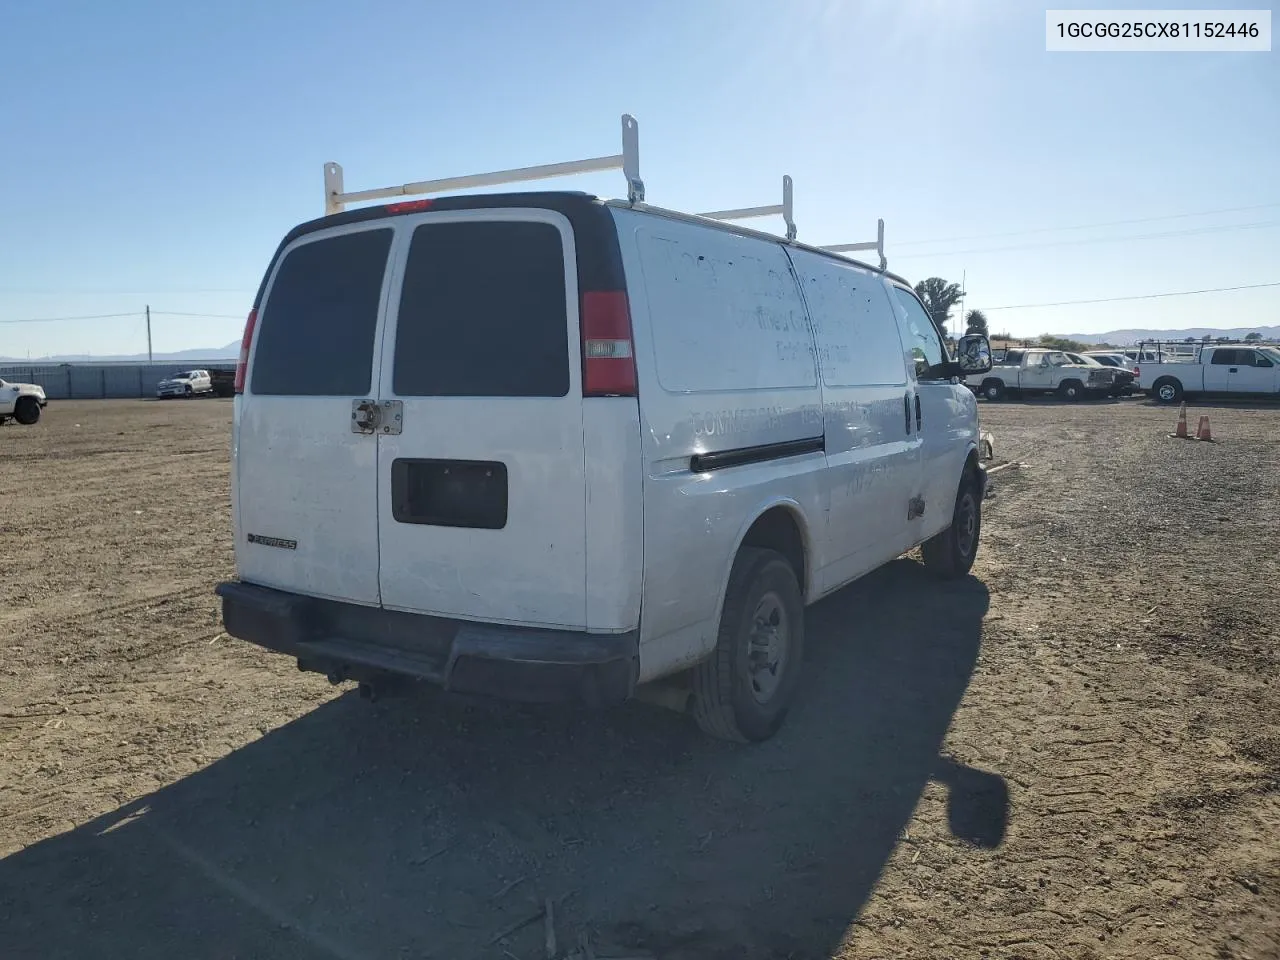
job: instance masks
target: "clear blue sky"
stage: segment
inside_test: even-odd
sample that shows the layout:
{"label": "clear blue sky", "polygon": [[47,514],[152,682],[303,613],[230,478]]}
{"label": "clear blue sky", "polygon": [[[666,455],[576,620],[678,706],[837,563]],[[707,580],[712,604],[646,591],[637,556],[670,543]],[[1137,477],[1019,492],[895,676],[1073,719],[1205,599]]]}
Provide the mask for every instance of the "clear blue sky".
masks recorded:
{"label": "clear blue sky", "polygon": [[[642,170],[652,202],[691,211],[775,202],[782,173],[794,176],[800,238],[819,244],[871,239],[877,216],[887,220],[889,265],[913,281],[932,275],[968,280],[968,306],[993,307],[1280,281],[1280,54],[1046,54],[1043,0],[647,0],[625,4],[583,0],[339,3],[328,0],[180,4],[155,0],[55,3],[13,1],[0,14],[0,190],[0,320],[153,310],[230,316],[236,319],[156,317],[157,352],[234,341],[268,257],[289,226],[322,213],[322,163],[340,161],[350,189],[616,152],[620,113],[632,112],[641,124]],[[1026,334],[1150,327],[1280,324],[1280,287],[1218,295],[991,313],[992,326]],[[0,324],[0,355],[145,350],[142,320]],[[1117,226],[994,237],[990,235],[1238,208],[1256,209]],[[624,192],[620,173],[552,183],[615,197]]]}

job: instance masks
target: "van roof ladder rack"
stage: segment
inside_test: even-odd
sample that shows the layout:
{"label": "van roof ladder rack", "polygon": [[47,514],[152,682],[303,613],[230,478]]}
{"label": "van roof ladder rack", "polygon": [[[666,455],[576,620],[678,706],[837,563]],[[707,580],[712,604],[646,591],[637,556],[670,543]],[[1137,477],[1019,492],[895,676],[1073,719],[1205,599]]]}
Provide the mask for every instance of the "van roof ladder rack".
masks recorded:
{"label": "van roof ladder rack", "polygon": [[797,230],[793,215],[793,182],[790,176],[784,175],[782,181],[783,195],[781,204],[707,212],[697,215],[704,218],[722,221],[733,221],[778,215],[782,216],[787,227],[786,239],[793,242],[796,238]]}
{"label": "van roof ladder rack", "polygon": [[879,218],[877,240],[859,243],[830,245],[821,247],[825,252],[842,253],[871,250],[877,251],[880,259],[880,270],[884,272],[887,268],[887,261],[884,251],[884,220]]}
{"label": "van roof ladder rack", "polygon": [[578,174],[622,169],[628,185],[628,199],[632,204],[643,202],[645,190],[639,171],[638,124],[632,116],[625,113],[622,117],[622,152],[618,154],[565,162],[409,183],[402,185],[350,192],[345,192],[342,166],[332,162],[324,164],[325,206],[326,215],[342,212],[348,203],[433,193],[553,178]]}

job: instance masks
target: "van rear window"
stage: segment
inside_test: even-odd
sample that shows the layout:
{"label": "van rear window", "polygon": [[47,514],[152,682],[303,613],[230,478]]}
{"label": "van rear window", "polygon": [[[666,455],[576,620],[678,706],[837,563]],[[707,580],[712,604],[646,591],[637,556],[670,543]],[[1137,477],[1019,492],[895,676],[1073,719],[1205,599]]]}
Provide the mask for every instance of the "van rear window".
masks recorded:
{"label": "van rear window", "polygon": [[555,397],[567,396],[570,378],[564,257],[561,232],[549,223],[523,221],[475,221],[419,225],[415,228],[407,261],[397,321],[393,377],[394,392],[400,396]]}
{"label": "van rear window", "polygon": [[304,243],[288,252],[279,266],[260,318],[250,383],[251,392],[258,395],[362,397],[370,392],[379,304],[393,230],[380,227]]}

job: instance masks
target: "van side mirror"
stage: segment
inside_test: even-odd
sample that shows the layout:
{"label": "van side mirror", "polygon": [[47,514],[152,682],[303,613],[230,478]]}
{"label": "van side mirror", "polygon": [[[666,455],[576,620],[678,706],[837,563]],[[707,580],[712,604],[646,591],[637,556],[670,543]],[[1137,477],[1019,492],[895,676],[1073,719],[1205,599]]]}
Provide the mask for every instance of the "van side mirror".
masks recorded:
{"label": "van side mirror", "polygon": [[992,369],[992,355],[990,343],[987,336],[979,334],[966,334],[959,339],[956,350],[956,362],[961,372],[961,376],[985,373]]}

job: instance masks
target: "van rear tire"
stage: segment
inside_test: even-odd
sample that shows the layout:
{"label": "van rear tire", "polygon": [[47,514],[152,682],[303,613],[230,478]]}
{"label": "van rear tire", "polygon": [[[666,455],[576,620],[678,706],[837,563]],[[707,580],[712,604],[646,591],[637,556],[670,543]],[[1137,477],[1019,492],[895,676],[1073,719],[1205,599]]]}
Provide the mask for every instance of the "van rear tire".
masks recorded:
{"label": "van rear tire", "polygon": [[793,700],[803,659],[804,633],[804,603],[795,570],[782,555],[772,550],[743,547],[734,562],[721,616],[716,647],[709,658],[693,669],[693,715],[704,732],[719,739],[744,743],[768,740],[782,725]]}
{"label": "van rear tire", "polygon": [[981,529],[981,499],[974,470],[967,470],[963,479],[954,505],[952,522],[948,528],[921,545],[925,569],[944,579],[953,579],[965,576],[970,572],[976,557]]}

